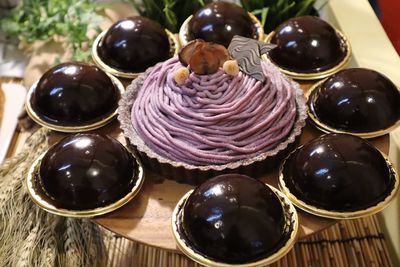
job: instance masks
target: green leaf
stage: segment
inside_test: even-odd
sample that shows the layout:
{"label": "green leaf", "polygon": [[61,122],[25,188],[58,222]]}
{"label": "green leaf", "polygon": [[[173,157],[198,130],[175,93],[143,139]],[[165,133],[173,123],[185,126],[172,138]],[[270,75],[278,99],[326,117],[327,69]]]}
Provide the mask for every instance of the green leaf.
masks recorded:
{"label": "green leaf", "polygon": [[149,18],[158,22],[166,28],[173,32],[177,32],[180,26],[187,17],[195,12],[206,3],[210,2],[210,0],[147,0],[143,0],[143,5],[141,6],[132,2],[134,0],[126,0],[131,3],[134,8],[142,15],[144,15]]}
{"label": "green leaf", "polygon": [[68,45],[71,50],[74,58],[84,59],[88,60],[90,57],[89,45],[94,40],[87,37],[87,30],[95,28],[97,30],[103,18],[95,12],[104,10],[102,6],[90,0],[22,0],[22,3],[14,9],[8,17],[1,19],[1,27],[5,33],[11,36],[18,36],[20,43],[24,46],[39,40],[47,40],[57,36],[61,36],[65,38]]}
{"label": "green leaf", "polygon": [[302,2],[298,3],[299,7],[295,15],[296,16],[300,16],[304,14],[310,14],[310,13],[315,2],[315,0],[306,0],[304,1],[300,1]]}
{"label": "green leaf", "polygon": [[276,28],[280,24],[286,20],[292,17],[296,16],[309,15],[316,0],[241,0],[240,2],[242,6],[245,10],[254,14],[259,18],[261,22],[264,27],[264,31],[267,33]]}

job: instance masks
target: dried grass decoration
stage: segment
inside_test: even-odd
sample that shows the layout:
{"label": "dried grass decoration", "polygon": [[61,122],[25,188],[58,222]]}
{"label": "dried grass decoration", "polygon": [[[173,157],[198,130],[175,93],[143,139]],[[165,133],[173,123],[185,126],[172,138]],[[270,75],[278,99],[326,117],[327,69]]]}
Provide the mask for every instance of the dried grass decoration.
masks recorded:
{"label": "dried grass decoration", "polygon": [[29,267],[34,266],[46,267],[59,266],[105,266],[107,258],[101,230],[97,225],[88,220],[61,217],[46,212],[32,202],[27,191],[25,179],[30,166],[35,159],[49,147],[48,138],[50,131],[43,128],[33,134],[26,143],[21,153],[0,166],[0,252],[1,266]]}

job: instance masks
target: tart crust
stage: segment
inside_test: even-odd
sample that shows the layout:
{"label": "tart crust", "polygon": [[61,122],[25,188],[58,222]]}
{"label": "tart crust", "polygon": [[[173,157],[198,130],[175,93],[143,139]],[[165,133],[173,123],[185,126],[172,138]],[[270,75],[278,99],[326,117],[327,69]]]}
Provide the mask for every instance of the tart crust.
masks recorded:
{"label": "tart crust", "polygon": [[[180,182],[196,185],[201,183],[207,179],[214,176],[227,173],[238,173],[258,177],[278,166],[281,160],[285,158],[288,152],[294,149],[302,132],[307,116],[307,110],[306,99],[303,92],[298,83],[295,82],[286,77],[295,93],[297,110],[296,119],[291,131],[284,141],[279,144],[273,149],[259,154],[253,157],[238,161],[220,165],[209,165],[197,166],[171,160],[156,153],[150,148],[145,143],[134,128],[132,124],[131,115],[131,110],[138,93],[147,77],[154,68],[149,68],[129,85],[126,91],[119,102],[118,115],[119,122],[124,135],[129,141],[134,151],[136,151],[144,166],[152,171],[165,177]],[[277,68],[271,64],[271,68]]]}

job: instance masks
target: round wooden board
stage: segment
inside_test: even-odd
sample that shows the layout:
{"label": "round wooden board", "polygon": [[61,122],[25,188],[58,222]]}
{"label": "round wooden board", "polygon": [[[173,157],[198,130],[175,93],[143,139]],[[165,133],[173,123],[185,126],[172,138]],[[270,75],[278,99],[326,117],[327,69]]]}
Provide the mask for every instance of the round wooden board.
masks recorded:
{"label": "round wooden board", "polygon": [[[172,212],[176,204],[183,195],[194,187],[186,184],[180,184],[174,181],[165,179],[147,171],[145,174],[145,183],[141,191],[138,196],[126,205],[118,210],[106,215],[95,218],[95,222],[116,233],[129,239],[151,246],[174,251],[178,251],[172,234],[171,225],[171,218]],[[335,220],[321,218],[304,212],[298,209],[300,221],[300,230],[299,239],[322,230],[334,224]],[[319,131],[307,124],[301,137],[300,143],[303,144],[319,136],[324,133]],[[387,155],[389,148],[389,135],[369,140],[379,149]],[[262,181],[277,187],[278,183],[278,168],[272,172],[262,177]],[[311,84],[301,84],[303,90],[307,91]],[[111,130],[115,133],[119,130]],[[121,133],[118,138],[121,140]]]}
{"label": "round wooden board", "polygon": [[[137,196],[127,204],[114,212],[94,218],[95,222],[115,233],[124,237],[146,245],[175,252],[179,252],[173,237],[171,227],[171,217],[174,207],[183,195],[194,187],[186,184],[180,184],[174,181],[166,179],[155,174],[145,170],[145,181],[141,190]],[[299,223],[300,221],[299,236],[300,239],[324,229],[332,225],[338,221],[335,220],[322,218],[307,213],[297,209],[299,213]],[[125,145],[126,141],[119,128],[119,123],[115,121],[109,125],[94,131],[110,135],[116,138]],[[301,137],[300,143],[304,144],[324,133],[314,128],[308,122]],[[386,155],[389,150],[389,134],[385,136],[368,140]],[[278,168],[272,172],[267,174],[260,179],[269,184],[278,188]],[[66,134],[54,133],[51,137],[50,143],[54,143]],[[310,84],[303,84],[302,87],[305,91],[309,89]]]}

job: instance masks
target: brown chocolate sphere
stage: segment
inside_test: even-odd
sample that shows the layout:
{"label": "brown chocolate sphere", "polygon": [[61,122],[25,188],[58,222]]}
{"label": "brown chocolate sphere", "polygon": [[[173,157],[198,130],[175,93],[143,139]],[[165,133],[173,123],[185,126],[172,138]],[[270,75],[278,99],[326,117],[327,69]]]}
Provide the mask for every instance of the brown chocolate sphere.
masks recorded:
{"label": "brown chocolate sphere", "polygon": [[363,210],[373,206],[385,199],[391,191],[394,185],[395,179],[393,175],[389,170],[386,160],[378,150],[362,138],[346,134],[326,134],[310,142],[290,155],[283,167],[283,173],[284,181],[290,192],[305,203],[327,211],[349,212]]}
{"label": "brown chocolate sphere", "polygon": [[235,174],[228,174],[215,177],[207,181],[194,190],[187,200],[184,206],[182,227],[187,239],[188,244],[196,251],[208,258],[220,262],[237,264],[255,261],[266,257],[279,249],[281,244],[286,240],[284,235],[285,217],[281,203],[273,191],[266,185],[260,181],[243,175]]}
{"label": "brown chocolate sphere", "polygon": [[269,52],[270,59],[276,64],[282,68],[290,71],[302,73],[312,73],[319,72],[330,69],[340,63],[346,56],[347,48],[333,27],[318,17],[308,16],[303,16],[290,19],[278,26],[270,42],[278,46]]}
{"label": "brown chocolate sphere", "polygon": [[250,38],[254,37],[256,30],[254,26],[254,23],[246,11],[237,5],[225,2],[214,2],[205,6],[195,13],[189,23],[189,30],[188,39],[190,40],[199,39],[220,44],[228,47],[234,35],[238,35]]}
{"label": "brown chocolate sphere", "polygon": [[129,17],[119,21],[112,25],[101,40],[97,49],[99,56],[105,64],[113,68],[126,72],[142,72],[159,62],[166,60],[170,57],[170,46],[168,37],[163,27],[156,22],[144,17],[137,16],[135,17]]}
{"label": "brown chocolate sphere", "polygon": [[375,71],[361,68],[343,70],[332,76],[319,86],[311,95],[309,102],[310,111],[323,123],[335,129],[357,133],[366,133],[386,129],[395,124],[400,119],[400,94],[396,86],[385,76]]}
{"label": "brown chocolate sphere", "polygon": [[63,139],[48,150],[41,162],[39,171],[41,184],[46,194],[54,201],[54,205],[58,208],[74,210],[83,210],[103,207],[115,202],[123,197],[131,191],[137,180],[137,164],[133,157],[122,144],[110,137],[104,135],[84,133],[86,134],[79,134],[71,135]]}
{"label": "brown chocolate sphere", "polygon": [[32,108],[44,122],[62,126],[77,126],[90,124],[107,117],[116,110],[120,96],[119,90],[116,87],[109,76],[95,66],[79,62],[70,62],[60,64],[48,70],[39,80],[32,94],[30,101]]}

